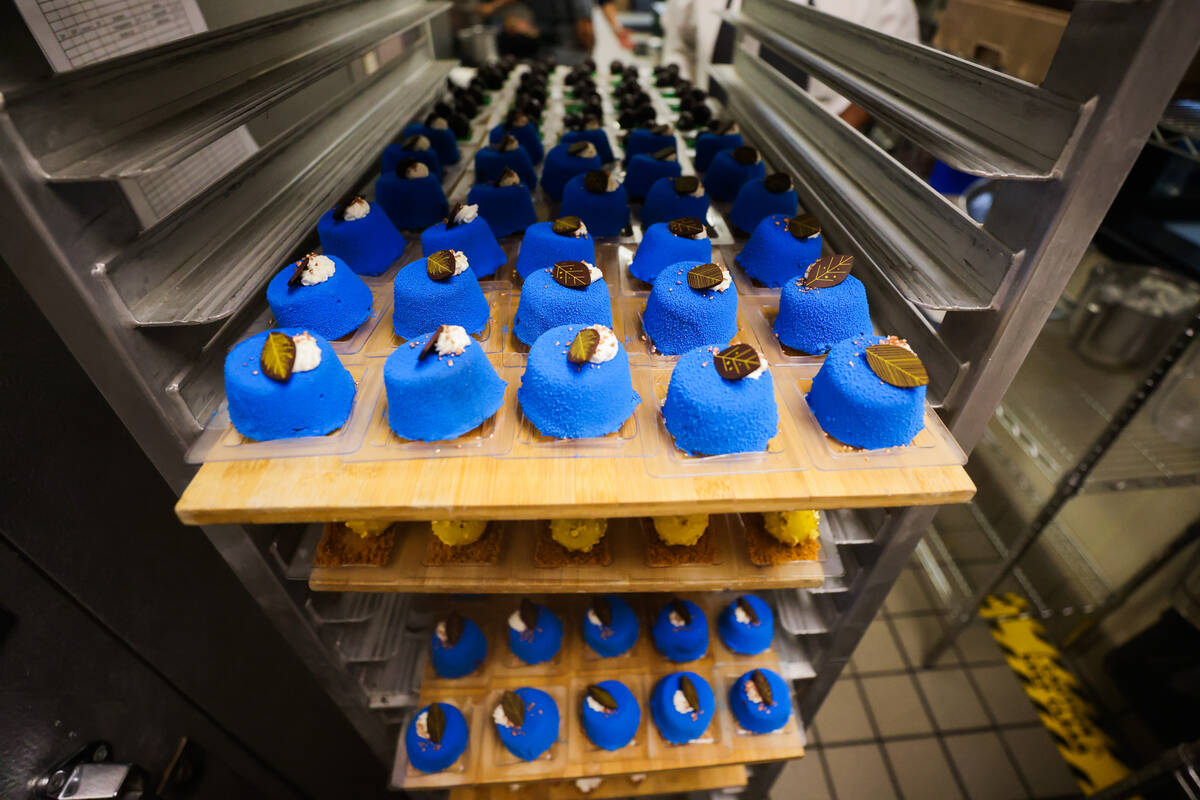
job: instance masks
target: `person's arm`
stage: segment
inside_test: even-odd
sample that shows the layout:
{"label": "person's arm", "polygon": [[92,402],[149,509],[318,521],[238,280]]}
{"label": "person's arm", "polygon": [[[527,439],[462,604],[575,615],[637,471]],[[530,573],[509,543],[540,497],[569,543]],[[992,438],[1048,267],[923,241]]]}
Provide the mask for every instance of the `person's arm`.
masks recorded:
{"label": "person's arm", "polygon": [[487,0],[476,5],[476,10],[482,17],[487,17],[493,14],[497,11],[515,1],[513,0]]}
{"label": "person's arm", "polygon": [[622,26],[618,18],[614,0],[601,0],[601,10],[618,41],[621,47],[627,50],[633,50],[633,40],[630,31]]}

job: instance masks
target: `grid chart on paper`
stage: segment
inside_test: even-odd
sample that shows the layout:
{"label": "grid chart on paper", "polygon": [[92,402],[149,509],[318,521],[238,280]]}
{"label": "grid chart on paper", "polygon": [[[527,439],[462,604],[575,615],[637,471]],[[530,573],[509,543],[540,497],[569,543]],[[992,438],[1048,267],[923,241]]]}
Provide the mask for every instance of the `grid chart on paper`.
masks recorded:
{"label": "grid chart on paper", "polygon": [[137,186],[144,193],[146,201],[156,218],[162,218],[235,167],[255,152],[257,147],[248,132],[243,127],[226,135],[170,168],[136,179]]}
{"label": "grid chart on paper", "polygon": [[186,9],[184,0],[38,0],[37,5],[73,68],[175,40],[196,33],[196,28]]}

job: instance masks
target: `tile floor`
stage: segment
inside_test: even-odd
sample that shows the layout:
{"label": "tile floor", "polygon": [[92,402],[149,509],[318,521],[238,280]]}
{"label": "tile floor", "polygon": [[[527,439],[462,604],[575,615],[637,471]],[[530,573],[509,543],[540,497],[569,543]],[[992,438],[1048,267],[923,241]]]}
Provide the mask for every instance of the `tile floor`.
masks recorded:
{"label": "tile floor", "polygon": [[900,578],[818,715],[817,723],[809,729],[808,755],[788,765],[772,792],[773,800],[1003,800],[1079,797],[1078,788],[982,621],[962,636],[933,669],[918,668],[924,652],[941,631],[935,605],[914,567]]}

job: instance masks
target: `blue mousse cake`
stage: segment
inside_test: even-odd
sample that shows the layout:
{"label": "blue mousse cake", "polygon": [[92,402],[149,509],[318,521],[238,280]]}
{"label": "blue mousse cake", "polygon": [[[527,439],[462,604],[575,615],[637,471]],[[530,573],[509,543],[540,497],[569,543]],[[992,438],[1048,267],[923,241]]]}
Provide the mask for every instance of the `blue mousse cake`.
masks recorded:
{"label": "blue mousse cake", "polygon": [[711,687],[705,679],[695,673],[685,671],[670,674],[660,679],[653,689],[650,701],[652,717],[662,737],[673,744],[685,744],[703,736],[713,718],[715,710],[715,697]]}
{"label": "blue mousse cake", "polygon": [[573,177],[564,187],[560,213],[564,216],[577,216],[584,222],[593,237],[618,237],[629,224],[629,212],[628,197],[623,185],[605,171],[597,170]]}
{"label": "blue mousse cake", "polygon": [[664,222],[684,217],[690,217],[702,220],[706,219],[710,204],[708,196],[698,178],[689,175],[676,178],[660,178],[654,182],[646,195],[640,215],[643,229],[660,222]]}
{"label": "blue mousse cake", "polygon": [[641,398],[633,389],[627,354],[611,330],[600,325],[584,326],[573,324],[549,329],[536,340],[530,350],[518,395],[522,412],[542,435],[557,438],[599,437],[615,432],[633,413]]}
{"label": "blue mousse cake", "polygon": [[465,254],[477,279],[481,279],[492,275],[507,262],[507,257],[487,222],[479,213],[478,205],[459,204],[443,221],[424,230],[421,235],[422,254],[427,255],[440,250],[457,250]]}
{"label": "blue mousse cake", "polygon": [[493,722],[502,743],[511,754],[525,761],[533,761],[550,749],[558,737],[560,722],[559,710],[553,698],[545,692],[529,687],[522,687],[511,691],[506,691],[493,712]]}
{"label": "blue mousse cake", "polygon": [[514,322],[514,332],[519,340],[531,346],[548,329],[572,323],[583,325],[599,324],[611,328],[612,314],[609,290],[600,270],[590,263],[582,261],[560,261],[551,267],[528,276],[524,281]]}
{"label": "blue mousse cake", "polygon": [[701,133],[696,139],[695,154],[693,161],[695,168],[700,171],[707,170],[715,157],[720,152],[742,146],[744,142],[736,124],[730,121],[720,123],[715,129]]}
{"label": "blue mousse cake", "polygon": [[548,196],[557,201],[561,201],[563,189],[568,181],[574,176],[602,168],[602,162],[594,145],[589,142],[581,142],[559,144],[550,150],[546,157],[541,182],[542,189]]}
{"label": "blue mousse cake", "polygon": [[604,658],[619,656],[629,651],[637,641],[639,634],[639,624],[636,614],[625,600],[615,595],[605,595],[594,599],[584,618],[582,625],[584,639],[591,649]]}
{"label": "blue mousse cake", "polygon": [[633,157],[642,153],[654,153],[665,148],[676,149],[676,138],[668,125],[660,125],[652,128],[636,128],[629,133],[624,145],[625,155],[623,164],[628,167]]}
{"label": "blue mousse cake", "polygon": [[644,199],[652,186],[658,179],[678,177],[681,173],[681,168],[677,160],[676,150],[672,147],[660,150],[650,154],[645,153],[639,154],[631,159],[626,175],[625,186],[629,197],[636,200]]}
{"label": "blue mousse cake", "polygon": [[823,354],[841,340],[871,334],[872,327],[866,293],[862,283],[849,273],[853,263],[853,256],[835,255],[819,259],[810,266],[803,277],[787,282],[781,290],[779,309],[774,326],[774,333],[782,344],[809,354]]}
{"label": "blue mousse cake", "polygon": [[461,159],[456,137],[447,119],[435,113],[431,113],[426,119],[424,124],[412,123],[404,129],[402,136],[406,138],[412,135],[422,135],[428,138],[442,165],[457,164]]}
{"label": "blue mousse cake", "polygon": [[269,282],[266,294],[268,303],[278,325],[282,327],[303,327],[328,339],[336,339],[352,333],[369,317],[373,298],[369,288],[347,264],[336,256],[311,254],[283,269]]}
{"label": "blue mousse cake", "polygon": [[489,146],[478,150],[475,156],[475,183],[495,182],[507,168],[515,172],[526,186],[532,187],[537,185],[536,171],[528,153],[523,149],[514,137],[507,136]]}
{"label": "blue mousse cake", "polygon": [[500,379],[479,345],[459,325],[442,325],[435,331],[415,337],[405,346],[396,348],[385,362],[384,379],[388,402],[388,422],[392,430],[403,439],[422,441],[438,441],[456,438],[474,429],[497,412],[503,402],[506,383]]}
{"label": "blue mousse cake", "polygon": [[[239,434],[257,441],[324,435],[343,427],[351,412],[356,391],[355,381],[325,340],[297,328],[261,332],[235,345],[226,357],[224,368],[225,387],[230,418]],[[288,364],[287,345],[284,338],[291,342],[292,361]],[[268,338],[275,335],[270,348],[266,347]]]}
{"label": "blue mousse cake", "polygon": [[477,183],[469,190],[467,202],[478,206],[480,215],[485,219],[496,237],[502,237],[523,231],[536,222],[537,218],[529,188],[526,184],[521,183],[517,174],[507,168],[493,184]]}
{"label": "blue mousse cake", "polygon": [[521,111],[512,111],[504,122],[492,128],[489,134],[489,143],[495,143],[510,135],[516,138],[529,155],[534,165],[541,162],[544,156],[544,150],[540,135],[532,121]]}
{"label": "blue mousse cake", "polygon": [[525,663],[530,665],[542,663],[551,660],[558,653],[562,643],[563,632],[561,620],[548,608],[531,602],[527,599],[522,599],[519,608],[511,614],[508,620],[508,637],[511,651]]}
{"label": "blue mousse cake", "polygon": [[652,283],[665,268],[674,264],[687,261],[709,262],[712,256],[712,245],[703,222],[697,218],[679,218],[666,223],[657,223],[644,231],[642,240],[634,254],[630,267],[631,274],[636,278],[647,283]]}
{"label": "blue mousse cake", "polygon": [[516,263],[516,270],[523,279],[538,271],[552,266],[559,261],[581,261],[595,264],[595,246],[585,224],[577,217],[567,216],[551,222],[539,222],[528,227],[522,240]]}
{"label": "blue mousse cake", "polygon": [[438,677],[454,679],[469,675],[479,668],[487,654],[487,641],[479,626],[471,619],[460,615],[456,612],[452,612],[449,616],[437,624],[431,639],[431,661]]}
{"label": "blue mousse cake", "polygon": [[447,703],[435,703],[420,710],[408,725],[405,736],[406,750],[409,762],[417,770],[427,773],[439,772],[453,765],[466,749],[468,738],[468,728],[463,714],[454,706]]}
{"label": "blue mousse cake", "polygon": [[[907,445],[924,426],[925,385],[902,387],[887,382],[868,365],[866,349],[872,345],[889,344],[902,346],[901,341],[892,337],[863,336],[844,340],[833,346],[812,382],[807,398],[809,407],[824,431],[839,442],[855,447],[873,449]],[[919,361],[910,370],[924,376],[925,372]]]}
{"label": "blue mousse cake", "polygon": [[671,433],[679,449],[696,456],[765,451],[778,429],[778,416],[771,375],[763,358],[748,344],[736,344],[722,350],[710,346],[702,347],[684,354],[674,367],[662,411],[667,430]]}
{"label": "blue mousse cake", "polygon": [[378,275],[387,270],[401,255],[407,243],[382,209],[374,209],[364,198],[356,197],[351,201],[338,206],[322,215],[316,226],[323,251],[341,258],[355,272],[361,275]]}
{"label": "blue mousse cake", "polygon": [[443,250],[413,262],[400,270],[394,281],[393,328],[397,336],[410,340],[436,329],[443,324],[459,325],[469,333],[483,332],[490,314],[490,309],[465,256],[460,252]]}
{"label": "blue mousse cake", "polygon": [[751,233],[764,218],[772,215],[781,214],[787,217],[796,216],[799,207],[798,200],[791,177],[785,173],[775,173],[762,179],[752,180],[742,185],[735,198],[729,216],[732,223],[745,232]]}
{"label": "blue mousse cake", "polygon": [[592,743],[604,750],[613,751],[621,749],[633,740],[641,721],[641,709],[632,692],[621,682],[614,680],[606,680],[587,686],[582,703],[582,719],[585,732]]}
{"label": "blue mousse cake", "polygon": [[767,603],[755,595],[747,594],[739,597],[725,607],[719,618],[718,631],[722,641],[732,652],[745,655],[754,655],[766,651],[771,645],[774,634],[774,618],[772,610]]}
{"label": "blue mousse cake", "polygon": [[773,215],[765,218],[755,227],[751,236],[734,261],[752,278],[769,287],[781,287],[786,283],[803,275],[808,266],[820,258],[822,246],[821,228],[815,217],[810,215],[789,218],[784,215]]}
{"label": "blue mousse cake", "polygon": [[662,608],[652,628],[652,636],[655,646],[659,653],[672,662],[681,663],[695,660],[703,657],[708,651],[708,625],[706,615],[697,604],[675,597]]}
{"label": "blue mousse cake", "polygon": [[719,264],[686,261],[666,267],[655,279],[643,315],[643,329],[658,352],[667,355],[678,355],[704,345],[724,346],[736,335],[738,298],[729,272]]}
{"label": "blue mousse cake", "polygon": [[375,185],[376,201],[398,230],[420,230],[436,223],[447,216],[449,208],[440,180],[425,164],[409,159],[398,162],[394,170],[382,172]]}
{"label": "blue mousse cake", "polygon": [[440,180],[443,174],[442,163],[428,138],[420,135],[406,136],[401,142],[387,146],[384,150],[381,159],[381,173],[393,172],[397,165],[403,161],[411,159],[424,164]]}
{"label": "blue mousse cake", "polygon": [[746,673],[738,678],[730,688],[729,695],[730,708],[742,729],[757,734],[769,733],[778,730],[786,725],[791,713],[790,693],[786,682],[773,670],[761,668]]}
{"label": "blue mousse cake", "polygon": [[593,144],[602,163],[607,164],[616,160],[607,134],[601,127],[597,127],[576,131],[565,131],[560,139],[561,143],[569,144],[580,141],[587,141]]}
{"label": "blue mousse cake", "polygon": [[714,201],[722,202],[733,201],[744,184],[765,177],[765,167],[758,152],[754,147],[743,146],[717,153],[704,176],[704,184],[709,194]]}

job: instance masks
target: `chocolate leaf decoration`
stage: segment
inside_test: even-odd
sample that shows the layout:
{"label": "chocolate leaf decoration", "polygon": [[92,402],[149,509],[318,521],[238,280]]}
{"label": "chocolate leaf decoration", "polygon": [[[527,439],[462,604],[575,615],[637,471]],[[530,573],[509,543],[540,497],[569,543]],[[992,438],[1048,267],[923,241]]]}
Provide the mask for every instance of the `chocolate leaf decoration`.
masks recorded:
{"label": "chocolate leaf decoration", "polygon": [[506,167],[495,182],[496,187],[506,187],[515,186],[520,183],[520,177],[514,170]]}
{"label": "chocolate leaf decoration", "polygon": [[690,194],[696,191],[700,187],[699,179],[695,176],[689,176],[677,177],[674,182],[674,188],[677,194]]}
{"label": "chocolate leaf decoration", "polygon": [[582,220],[577,216],[567,216],[556,219],[552,225],[552,229],[555,234],[562,236],[575,236],[582,226]]}
{"label": "chocolate leaf decoration", "polygon": [[721,120],[710,126],[714,134],[722,136],[730,134],[736,127],[736,122],[729,120]]}
{"label": "chocolate leaf decoration", "polygon": [[[402,150],[419,152],[429,148],[429,141],[419,134],[413,134],[404,140],[401,146]],[[424,146],[422,146],[422,140],[424,140]]]}
{"label": "chocolate leaf decoration", "polygon": [[737,607],[741,609],[746,616],[748,616],[752,624],[758,624],[759,620],[758,616],[753,607],[743,595],[735,601]]}
{"label": "chocolate leaf decoration", "polygon": [[528,630],[536,629],[539,618],[539,610],[536,604],[527,598],[521,598],[519,609],[519,615]]}
{"label": "chocolate leaf decoration", "polygon": [[787,221],[786,225],[788,230],[796,240],[805,240],[817,234],[821,233],[821,227],[819,222],[815,216],[811,214],[807,214],[794,217]]}
{"label": "chocolate leaf decoration", "polygon": [[418,362],[422,361],[430,355],[436,352],[437,343],[440,338],[447,330],[448,325],[443,325],[438,327],[425,343],[418,355]]}
{"label": "chocolate leaf decoration", "polygon": [[677,237],[693,239],[705,231],[705,227],[702,221],[693,217],[686,217],[673,220],[668,223],[668,230]]}
{"label": "chocolate leaf decoration", "polygon": [[598,194],[607,192],[607,189],[609,177],[608,173],[602,170],[593,170],[585,173],[584,186],[588,192]]}
{"label": "chocolate leaf decoration", "polygon": [[611,627],[613,618],[611,605],[605,596],[595,598],[592,604],[592,609],[604,627]]}
{"label": "chocolate leaf decoration", "polygon": [[764,186],[769,193],[778,194],[786,192],[793,188],[791,176],[786,173],[775,173],[764,178]]}
{"label": "chocolate leaf decoration", "polygon": [[572,143],[568,147],[568,152],[570,155],[577,156],[583,151],[587,149],[591,143],[587,141],[577,141]]}
{"label": "chocolate leaf decoration", "polygon": [[756,149],[752,147],[744,145],[733,149],[731,156],[739,165],[747,166],[755,164],[758,160],[758,153]]}
{"label": "chocolate leaf decoration", "polygon": [[659,149],[653,153],[653,159],[660,161],[671,160],[677,157],[676,151],[674,146],[670,146]]}
{"label": "chocolate leaf decoration", "polygon": [[447,644],[451,647],[456,646],[464,631],[465,623],[464,618],[456,611],[451,611],[444,623]]}
{"label": "chocolate leaf decoration", "polygon": [[808,267],[801,281],[801,285],[808,288],[820,289],[833,287],[842,283],[850,273],[853,267],[854,257],[850,255],[834,255],[819,259]]}
{"label": "chocolate leaf decoration", "polygon": [[295,263],[295,269],[293,273],[289,278],[288,283],[289,288],[295,288],[301,286],[303,276],[310,267],[317,255],[313,253],[309,253]]}
{"label": "chocolate leaf decoration", "polygon": [[589,327],[581,329],[569,346],[567,357],[570,363],[580,365],[587,363],[597,350],[600,338],[598,330]]}
{"label": "chocolate leaf decoration", "polygon": [[456,220],[457,217],[462,210],[467,204],[460,201],[453,207],[445,221],[445,227],[448,231],[460,224]]}
{"label": "chocolate leaf decoration", "polygon": [[591,698],[604,707],[611,710],[618,710],[619,704],[611,693],[596,684],[590,684],[586,690],[587,696]]}
{"label": "chocolate leaf decoration", "polygon": [[445,281],[454,276],[455,264],[454,253],[450,250],[439,250],[430,255],[427,259],[427,273],[430,279],[437,281]]}
{"label": "chocolate leaf decoration", "polygon": [[505,716],[514,726],[519,728],[523,725],[525,712],[525,705],[523,700],[516,694],[512,691],[506,691],[501,695],[500,704]]}
{"label": "chocolate leaf decoration", "polygon": [[706,263],[691,268],[687,274],[687,283],[692,289],[699,290],[709,289],[717,286],[725,280],[725,275],[721,267],[714,263]]}
{"label": "chocolate leaf decoration", "polygon": [[439,744],[442,740],[445,731],[446,723],[446,719],[445,714],[439,703],[434,703],[429,706],[426,721],[430,741]]}
{"label": "chocolate leaf decoration", "polygon": [[769,681],[760,670],[756,669],[751,672],[751,679],[765,705],[773,705],[773,697]]}
{"label": "chocolate leaf decoration", "polygon": [[718,372],[724,379],[734,381],[743,379],[761,366],[761,360],[758,353],[752,346],[742,343],[736,343],[715,354],[713,361]]}
{"label": "chocolate leaf decoration", "polygon": [[288,381],[292,372],[296,355],[296,346],[291,336],[280,332],[271,332],[265,340],[260,357],[260,365],[264,374],[270,379],[280,382]]}
{"label": "chocolate leaf decoration", "polygon": [[684,620],[684,625],[690,625],[692,621],[692,613],[685,602],[678,598],[673,598],[670,602],[670,606],[673,611]]}
{"label": "chocolate leaf decoration", "polygon": [[588,265],[581,261],[560,261],[555,264],[552,271],[552,277],[559,284],[567,288],[582,290],[587,288],[592,282]]}
{"label": "chocolate leaf decoration", "polygon": [[653,134],[659,136],[671,135],[671,129],[669,125],[655,125],[650,129]]}
{"label": "chocolate leaf decoration", "polygon": [[697,712],[701,711],[698,693],[696,687],[687,675],[681,675],[679,681],[679,687],[683,694],[686,701],[693,712]]}
{"label": "chocolate leaf decoration", "polygon": [[866,359],[873,372],[886,383],[901,388],[911,388],[928,385],[929,380],[925,367],[915,353],[899,345],[883,343],[866,347]]}
{"label": "chocolate leaf decoration", "polygon": [[510,135],[505,135],[495,145],[496,149],[502,151],[509,151],[517,149],[520,146],[518,140],[514,137]]}

